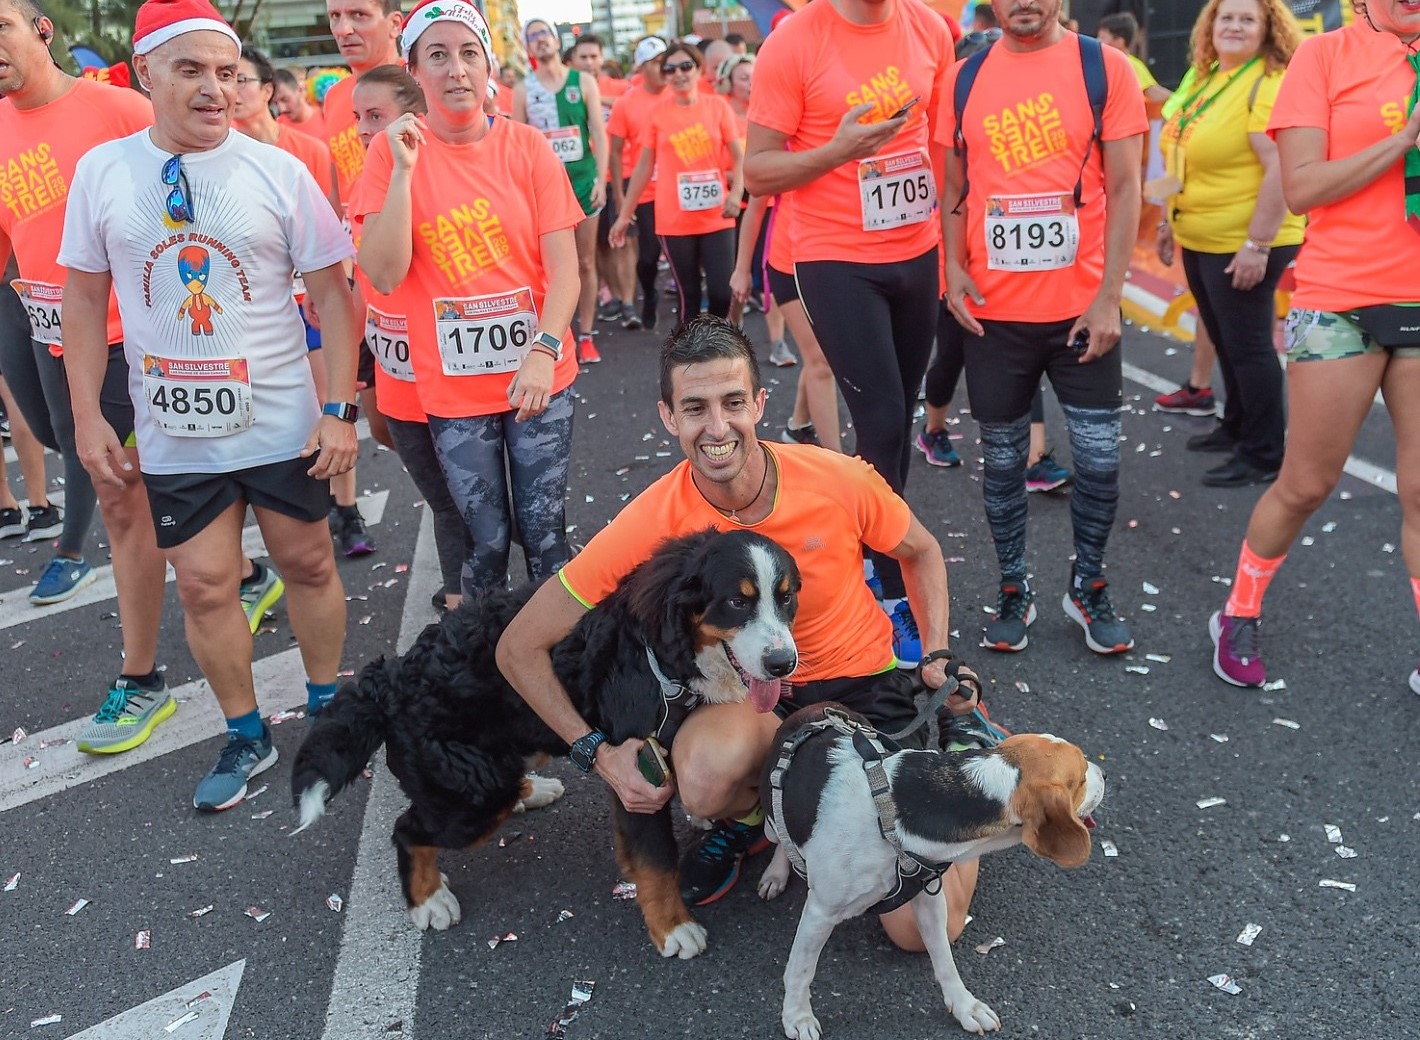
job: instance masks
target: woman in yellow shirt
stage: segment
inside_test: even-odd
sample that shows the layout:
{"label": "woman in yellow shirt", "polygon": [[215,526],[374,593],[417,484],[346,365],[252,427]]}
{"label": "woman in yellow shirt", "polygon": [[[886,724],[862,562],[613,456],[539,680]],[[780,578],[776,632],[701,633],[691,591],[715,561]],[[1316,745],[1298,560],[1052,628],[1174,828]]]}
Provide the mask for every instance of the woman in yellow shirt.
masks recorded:
{"label": "woman in yellow shirt", "polygon": [[1277,148],[1264,131],[1285,69],[1301,38],[1300,28],[1283,0],[1208,0],[1193,29],[1194,81],[1164,127],[1161,141],[1169,193],[1157,241],[1161,261],[1171,264],[1176,244],[1180,248],[1186,277],[1204,324],[1217,347],[1226,398],[1226,414],[1213,432],[1189,438],[1189,450],[1229,454],[1229,460],[1202,475],[1205,486],[1232,487],[1272,482],[1280,468],[1285,438],[1284,382],[1273,344],[1273,303],[1278,280],[1297,255],[1303,235],[1303,221],[1287,211],[1282,195]]}

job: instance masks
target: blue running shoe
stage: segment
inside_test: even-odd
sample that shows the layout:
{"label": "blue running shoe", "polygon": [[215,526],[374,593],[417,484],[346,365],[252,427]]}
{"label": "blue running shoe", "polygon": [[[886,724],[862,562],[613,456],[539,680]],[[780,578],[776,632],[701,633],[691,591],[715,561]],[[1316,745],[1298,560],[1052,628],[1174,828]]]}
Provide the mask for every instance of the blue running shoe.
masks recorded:
{"label": "blue running shoe", "polygon": [[274,765],[279,756],[272,742],[270,728],[264,724],[262,737],[255,741],[230,736],[220,755],[217,764],[199,784],[194,795],[194,808],[204,812],[218,812],[236,805],[245,797],[249,780]]}
{"label": "blue running shoe", "polygon": [[962,459],[952,446],[946,430],[930,431],[925,429],[918,433],[915,443],[917,448],[922,452],[930,464],[941,467],[956,467],[962,465]]}
{"label": "blue running shoe", "polygon": [[688,906],[703,906],[715,902],[729,892],[739,880],[743,859],[768,849],[770,844],[764,833],[763,823],[752,825],[735,820],[718,820],[712,829],[705,832],[685,853],[680,863],[679,882],[682,897]]}
{"label": "blue running shoe", "polygon": [[1072,474],[1056,462],[1051,455],[1047,454],[1026,470],[1026,486],[1028,492],[1037,493],[1052,492],[1068,486],[1073,482]]}
{"label": "blue running shoe", "polygon": [[82,559],[72,559],[56,556],[49,564],[29,595],[30,602],[35,605],[47,605],[57,603],[68,599],[96,580],[96,575],[91,566]]}
{"label": "blue running shoe", "polygon": [[889,613],[893,628],[893,649],[898,661],[898,668],[910,669],[918,667],[922,656],[922,647],[920,633],[906,598],[898,601]]}
{"label": "blue running shoe", "polygon": [[870,559],[865,561],[867,570],[865,578],[865,582],[876,600],[881,602],[883,598],[883,590],[880,579],[877,574],[874,562]]}

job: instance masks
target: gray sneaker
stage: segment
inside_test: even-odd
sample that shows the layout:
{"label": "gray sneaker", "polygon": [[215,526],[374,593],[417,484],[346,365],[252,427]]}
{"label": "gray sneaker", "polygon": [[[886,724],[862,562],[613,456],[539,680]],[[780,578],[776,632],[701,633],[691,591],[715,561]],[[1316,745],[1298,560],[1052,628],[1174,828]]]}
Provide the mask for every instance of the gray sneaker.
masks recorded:
{"label": "gray sneaker", "polygon": [[119,678],[112,685],[105,701],[90,723],[79,735],[77,745],[81,752],[93,754],[110,754],[131,750],[146,741],[157,725],[173,714],[177,705],[165,682],[159,689],[146,689],[127,679]]}
{"label": "gray sneaker", "polygon": [[1031,590],[1025,582],[1003,581],[999,588],[997,609],[993,620],[986,625],[981,642],[982,647],[1003,652],[1018,652],[1025,649],[1028,644],[1027,628],[1036,621],[1036,611]]}
{"label": "gray sneaker", "polygon": [[782,339],[773,343],[769,355],[769,363],[777,367],[790,367],[798,364],[798,360],[786,342]]}
{"label": "gray sneaker", "polygon": [[262,736],[255,741],[229,737],[216,765],[199,784],[194,795],[194,808],[204,812],[218,812],[236,805],[246,796],[248,780],[274,765],[280,755],[273,744],[269,727],[264,724]]}
{"label": "gray sneaker", "polygon": [[240,585],[239,594],[252,634],[256,634],[265,615],[284,594],[284,583],[272,564],[262,565],[262,575],[258,581],[253,574],[253,579]]}

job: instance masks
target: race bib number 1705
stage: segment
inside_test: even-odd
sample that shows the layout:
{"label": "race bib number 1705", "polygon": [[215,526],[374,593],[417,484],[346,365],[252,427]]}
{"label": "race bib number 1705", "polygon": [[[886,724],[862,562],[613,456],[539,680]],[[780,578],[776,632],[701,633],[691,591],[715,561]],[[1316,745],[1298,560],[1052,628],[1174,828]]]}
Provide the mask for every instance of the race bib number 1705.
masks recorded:
{"label": "race bib number 1705", "polygon": [[926,153],[920,150],[885,156],[877,156],[859,161],[858,170],[863,230],[877,231],[924,222],[932,216],[937,201],[935,177]]}

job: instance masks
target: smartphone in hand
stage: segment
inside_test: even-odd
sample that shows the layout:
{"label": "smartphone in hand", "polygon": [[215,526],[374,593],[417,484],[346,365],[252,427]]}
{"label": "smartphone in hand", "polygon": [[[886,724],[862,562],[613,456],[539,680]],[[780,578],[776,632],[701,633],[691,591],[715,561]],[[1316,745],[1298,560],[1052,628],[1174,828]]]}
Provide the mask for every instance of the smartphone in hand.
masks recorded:
{"label": "smartphone in hand", "polygon": [[919,96],[913,98],[896,111],[889,119],[896,119],[904,116],[923,99]]}
{"label": "smartphone in hand", "polygon": [[648,737],[639,750],[637,756],[638,769],[645,780],[654,787],[663,787],[670,774],[670,766],[664,750],[655,737]]}

